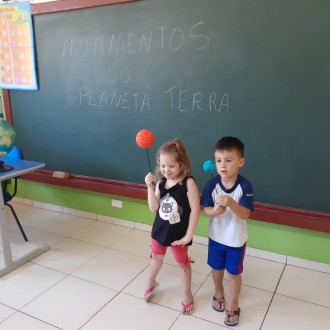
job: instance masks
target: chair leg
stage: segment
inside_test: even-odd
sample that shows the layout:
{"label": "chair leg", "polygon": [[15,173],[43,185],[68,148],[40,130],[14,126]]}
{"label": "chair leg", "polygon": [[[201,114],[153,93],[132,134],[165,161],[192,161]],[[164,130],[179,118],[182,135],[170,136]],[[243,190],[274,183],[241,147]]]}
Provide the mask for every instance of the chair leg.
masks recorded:
{"label": "chair leg", "polygon": [[5,205],[7,205],[11,210],[13,215],[20,230],[23,236],[25,241],[27,242],[28,240],[26,235],[21,224],[13,207],[9,203],[5,203]]}

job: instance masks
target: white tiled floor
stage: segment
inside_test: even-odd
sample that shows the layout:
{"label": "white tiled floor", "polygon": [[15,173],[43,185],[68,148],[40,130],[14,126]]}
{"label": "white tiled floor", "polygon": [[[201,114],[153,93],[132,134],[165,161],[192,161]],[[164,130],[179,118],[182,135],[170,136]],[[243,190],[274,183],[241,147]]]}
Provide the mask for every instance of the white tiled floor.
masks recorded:
{"label": "white tiled floor", "polygon": [[[43,242],[50,244],[50,250],[8,274],[0,278],[0,330],[50,330],[58,329],[77,330],[129,329],[140,330],[154,329],[191,330],[198,329],[209,330],[226,328],[223,323],[224,314],[213,311],[211,307],[213,284],[209,268],[206,263],[207,253],[206,245],[194,243],[190,253],[195,261],[193,265],[193,288],[195,304],[195,313],[190,316],[180,315],[180,271],[169,253],[158,279],[160,283],[157,293],[147,305],[142,298],[149,264],[149,232],[109,223],[15,203],[15,208],[29,238],[29,243],[25,243],[7,207],[6,215],[10,236],[13,255],[17,257],[23,254],[33,244]],[[330,274],[247,255],[245,261],[245,267],[240,301],[241,313],[240,323],[235,329],[250,330],[287,330],[297,329],[301,330],[330,329]],[[0,267],[4,263],[0,253]]]}

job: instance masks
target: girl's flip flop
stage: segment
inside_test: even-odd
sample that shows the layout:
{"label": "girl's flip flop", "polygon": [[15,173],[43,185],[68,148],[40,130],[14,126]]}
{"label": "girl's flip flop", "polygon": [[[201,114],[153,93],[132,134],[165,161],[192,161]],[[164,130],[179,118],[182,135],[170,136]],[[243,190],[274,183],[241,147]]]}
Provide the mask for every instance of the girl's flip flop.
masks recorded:
{"label": "girl's flip flop", "polygon": [[155,282],[157,283],[153,286],[149,288],[148,288],[144,294],[144,300],[147,302],[149,302],[151,296],[155,291],[159,285],[159,283]]}
{"label": "girl's flip flop", "polygon": [[[183,308],[182,310],[182,314],[185,315],[189,315],[193,313],[194,309],[194,303],[192,299],[191,301],[189,301],[186,305],[182,300],[181,304]],[[189,307],[191,307],[192,305],[192,309],[190,311]]]}

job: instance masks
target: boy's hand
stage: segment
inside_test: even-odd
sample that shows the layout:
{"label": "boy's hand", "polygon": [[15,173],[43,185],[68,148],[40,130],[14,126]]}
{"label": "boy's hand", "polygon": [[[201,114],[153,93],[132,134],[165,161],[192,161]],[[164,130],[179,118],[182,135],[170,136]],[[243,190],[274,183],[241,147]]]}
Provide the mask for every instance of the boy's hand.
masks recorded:
{"label": "boy's hand", "polygon": [[218,205],[219,205],[225,208],[227,207],[231,207],[231,206],[234,201],[230,196],[224,195],[218,195]]}
{"label": "boy's hand", "polygon": [[223,195],[219,195],[217,201],[218,199],[218,205],[219,205],[226,208],[227,207],[229,207],[233,213],[234,212],[240,219],[245,220],[249,218],[251,211],[251,210],[246,207],[241,205],[229,196]]}
{"label": "boy's hand", "polygon": [[221,215],[222,214],[226,211],[226,207],[221,205],[219,204],[221,203],[217,203],[214,207],[215,208],[213,208],[215,212],[215,216]]}

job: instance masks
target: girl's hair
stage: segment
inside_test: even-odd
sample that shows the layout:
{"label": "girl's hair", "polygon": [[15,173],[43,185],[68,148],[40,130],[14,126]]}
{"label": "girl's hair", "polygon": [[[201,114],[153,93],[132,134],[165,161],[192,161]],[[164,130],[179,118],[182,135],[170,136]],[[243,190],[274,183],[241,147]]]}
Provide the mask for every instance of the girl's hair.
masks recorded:
{"label": "girl's hair", "polygon": [[160,155],[163,154],[171,154],[175,156],[175,161],[181,164],[182,166],[180,177],[182,180],[186,177],[190,177],[191,173],[189,158],[184,145],[182,141],[177,138],[173,140],[165,143],[160,147],[156,155],[156,161],[157,165],[155,171],[156,181],[161,180],[162,176],[160,169]]}

